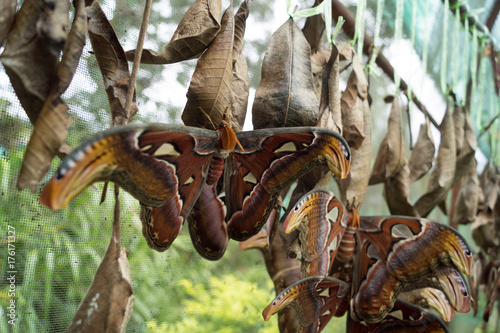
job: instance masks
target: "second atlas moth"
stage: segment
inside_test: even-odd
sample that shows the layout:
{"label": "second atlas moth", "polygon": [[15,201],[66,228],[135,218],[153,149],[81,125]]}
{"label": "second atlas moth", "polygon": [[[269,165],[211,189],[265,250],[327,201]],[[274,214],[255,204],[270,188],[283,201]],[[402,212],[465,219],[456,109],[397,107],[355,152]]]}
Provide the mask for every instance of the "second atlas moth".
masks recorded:
{"label": "second atlas moth", "polygon": [[[319,189],[305,194],[292,209],[284,221],[283,226],[288,233],[298,229],[302,264],[302,279],[282,291],[264,310],[263,315],[265,319],[289,304],[297,310],[298,315],[308,319],[301,321],[304,325],[303,332],[320,332],[332,316],[343,316],[348,309],[347,332],[449,332],[442,320],[451,321],[455,311],[466,312],[470,311],[471,301],[467,285],[462,275],[471,273],[473,261],[472,253],[465,239],[453,228],[427,219],[402,216],[359,216],[355,210],[348,213],[340,201],[329,190]],[[434,309],[441,318],[422,308]],[[325,293],[325,284],[328,280],[329,292]]]}
{"label": "second atlas moth", "polygon": [[[318,165],[327,165],[334,175],[343,178],[348,175],[350,164],[350,150],[345,140],[335,132],[324,128],[304,127],[265,129],[235,133],[226,121],[222,120],[216,131],[178,125],[152,124],[136,124],[119,127],[101,132],[86,141],[67,156],[41,193],[40,201],[52,209],[63,209],[89,185],[98,181],[114,181],[140,201],[144,236],[149,246],[159,252],[168,249],[179,233],[183,223],[187,218],[194,247],[203,257],[213,260],[219,259],[224,253],[229,237],[235,240],[242,241],[257,233],[265,222],[281,190]],[[219,196],[219,186],[226,194],[223,202]]]}

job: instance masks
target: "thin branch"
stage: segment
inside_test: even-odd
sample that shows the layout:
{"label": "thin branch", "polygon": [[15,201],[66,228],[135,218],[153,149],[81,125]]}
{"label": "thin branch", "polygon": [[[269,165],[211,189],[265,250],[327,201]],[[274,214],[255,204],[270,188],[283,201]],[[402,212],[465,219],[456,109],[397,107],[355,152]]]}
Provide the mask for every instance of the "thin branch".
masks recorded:
{"label": "thin branch", "polygon": [[[336,21],[341,15],[345,20],[343,27],[344,32],[351,38],[354,38],[355,24],[355,20],[354,16],[349,9],[344,6],[339,0],[332,0],[332,16]],[[376,59],[376,63],[389,77],[393,82],[395,78],[394,72],[395,74],[394,68],[380,51]],[[439,125],[433,117],[429,113],[425,107],[412,90],[411,99],[416,106],[427,116],[432,124],[439,129]],[[369,56],[371,55],[371,48],[373,44],[373,39],[365,33],[363,49],[363,53]],[[400,88],[408,98],[408,84],[401,78]]]}
{"label": "thin branch", "polygon": [[499,118],[500,118],[500,113],[499,113],[491,119],[489,123],[482,129],[478,136],[478,139],[486,132],[489,130],[495,121],[496,120]]}
{"label": "thin branch", "polygon": [[[113,219],[113,224],[112,233],[113,233],[112,237],[114,237],[118,245],[119,244],[121,243],[120,222],[120,212],[119,191],[119,187],[120,186],[115,183],[114,189],[115,203]],[[118,250],[117,254],[117,258],[119,257],[120,253]]]}
{"label": "thin branch", "polygon": [[125,111],[128,119],[130,117],[130,113],[132,105],[135,86],[136,81],[141,59],[144,42],[151,10],[152,4],[152,0],[146,0],[145,5],[144,12],[138,39],[136,50],[134,57],[130,83],[128,87],[127,96],[125,107]]}

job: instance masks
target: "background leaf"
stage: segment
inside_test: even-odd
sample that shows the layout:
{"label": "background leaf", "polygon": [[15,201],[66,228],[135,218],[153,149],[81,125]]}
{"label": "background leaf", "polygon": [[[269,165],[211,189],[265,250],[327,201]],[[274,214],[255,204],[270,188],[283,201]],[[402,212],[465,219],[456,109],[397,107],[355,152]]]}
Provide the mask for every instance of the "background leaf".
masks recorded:
{"label": "background leaf", "polygon": [[257,89],[252,110],[254,128],[264,128],[298,126],[312,126],[316,124],[318,111],[318,102],[313,90],[310,55],[310,46],[295,22],[290,18],[271,36],[262,65],[261,81]]}
{"label": "background leaf", "polygon": [[199,127],[215,129],[222,120],[225,112],[229,109],[231,98],[231,83],[232,77],[234,25],[234,17],[232,11],[232,6],[223,14],[221,30],[207,50],[198,61],[190,83],[187,95],[188,99],[182,115],[182,119],[185,125]]}
{"label": "background leaf", "polygon": [[[150,49],[144,49],[141,58],[141,63],[150,64],[168,64],[190,59],[199,55],[208,47],[218,33],[220,28],[221,6],[221,0],[196,0],[194,4],[190,7],[181,20],[169,43],[163,47],[162,51],[159,53]],[[135,50],[127,51],[127,58],[131,61],[133,61]]]}

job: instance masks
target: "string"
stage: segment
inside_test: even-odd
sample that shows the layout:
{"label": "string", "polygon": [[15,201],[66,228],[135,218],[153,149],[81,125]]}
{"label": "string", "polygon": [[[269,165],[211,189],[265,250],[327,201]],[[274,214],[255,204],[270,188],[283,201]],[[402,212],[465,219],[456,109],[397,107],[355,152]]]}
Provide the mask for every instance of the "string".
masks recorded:
{"label": "string", "polygon": [[449,1],[445,0],[444,3],[443,24],[442,53],[440,70],[440,77],[441,91],[445,94],[447,94],[446,77],[447,79],[447,65],[448,61],[447,60],[448,38],[448,23]]}
{"label": "string", "polygon": [[[397,0],[396,9],[395,30],[395,40],[394,45],[398,46],[402,38],[402,28],[404,9],[404,0]],[[394,75],[394,81],[396,85],[396,94],[397,92],[398,94],[401,80],[399,73],[396,69]]]}

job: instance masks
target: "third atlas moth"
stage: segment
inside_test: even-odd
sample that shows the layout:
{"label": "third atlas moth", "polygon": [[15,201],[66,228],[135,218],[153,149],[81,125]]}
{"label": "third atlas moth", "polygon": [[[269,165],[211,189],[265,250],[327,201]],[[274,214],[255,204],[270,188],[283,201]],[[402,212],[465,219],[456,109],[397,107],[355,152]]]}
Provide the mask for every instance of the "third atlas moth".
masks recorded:
{"label": "third atlas moth", "polygon": [[472,252],[465,240],[456,230],[440,223],[426,219],[402,216],[359,216],[355,210],[347,212],[341,202],[329,190],[319,189],[308,193],[299,200],[284,220],[283,226],[288,234],[297,229],[302,266],[302,278],[282,291],[262,312],[266,320],[285,307],[293,306],[304,332],[321,332],[332,316],[342,317],[347,312],[347,332],[449,332],[444,321],[450,321],[456,312],[468,312],[472,303],[467,285],[462,274],[469,274],[473,264]]}

